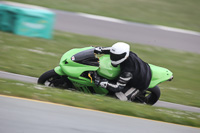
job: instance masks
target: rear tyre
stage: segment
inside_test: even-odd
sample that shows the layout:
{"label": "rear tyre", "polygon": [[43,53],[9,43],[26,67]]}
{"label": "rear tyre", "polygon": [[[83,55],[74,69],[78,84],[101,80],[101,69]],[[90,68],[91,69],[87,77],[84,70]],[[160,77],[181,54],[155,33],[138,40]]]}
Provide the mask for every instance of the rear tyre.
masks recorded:
{"label": "rear tyre", "polygon": [[159,100],[160,96],[160,88],[157,86],[153,87],[155,88],[149,88],[141,94],[139,96],[135,97],[137,98],[133,101],[141,103],[145,103],[149,105],[153,105]]}
{"label": "rear tyre", "polygon": [[157,86],[153,87],[155,88],[148,88],[146,92],[147,94],[145,95],[148,95],[144,97],[146,97],[145,102],[146,104],[153,105],[154,104],[159,100],[160,96],[160,88]]}
{"label": "rear tyre", "polygon": [[41,75],[38,80],[38,84],[47,86],[59,88],[64,89],[68,89],[72,87],[72,85],[70,81],[68,80],[67,76],[61,76],[57,74],[54,70],[53,68],[52,70],[50,70]]}

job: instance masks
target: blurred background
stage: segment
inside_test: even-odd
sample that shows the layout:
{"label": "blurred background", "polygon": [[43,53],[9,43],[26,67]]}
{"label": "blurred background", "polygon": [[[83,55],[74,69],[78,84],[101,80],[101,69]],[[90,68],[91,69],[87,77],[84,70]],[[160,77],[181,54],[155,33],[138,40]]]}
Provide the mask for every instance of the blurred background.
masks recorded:
{"label": "blurred background", "polygon": [[[46,71],[52,69],[57,66],[62,55],[67,51],[73,48],[77,48],[91,46],[110,46],[118,41],[123,41],[131,44],[131,50],[138,54],[143,60],[149,63],[167,68],[174,73],[174,80],[171,82],[167,82],[160,84],[161,92],[161,96],[160,100],[168,102],[192,106],[196,107],[200,107],[200,59],[200,12],[200,0],[119,0],[42,0],[12,0],[8,1],[0,1],[0,70],[13,73],[36,77],[38,77]],[[134,105],[135,109],[131,111],[130,105],[123,105],[123,109],[119,107],[118,102],[108,99],[108,101],[116,105],[112,108],[106,108],[111,106],[105,104],[105,98],[94,97],[92,98],[101,100],[95,100],[91,103],[90,98],[86,98],[81,95],[75,97],[83,100],[76,100],[72,97],[70,97],[71,93],[64,96],[56,95],[57,91],[53,100],[64,101],[67,95],[70,102],[64,103],[70,105],[107,111],[166,121],[171,121],[177,123],[188,123],[191,125],[199,126],[200,113],[175,114],[180,115],[181,119],[177,120],[176,116],[168,118],[172,113],[168,111],[161,111],[159,117],[157,114],[150,116],[146,113],[145,108],[159,112],[157,108],[145,107],[138,105]],[[36,85],[27,85],[21,86],[14,81],[1,78],[0,81],[1,86],[0,94],[28,97],[42,100],[51,101],[52,99],[43,95],[38,95],[38,93],[45,94],[39,90],[25,89],[17,91],[10,88],[35,88]],[[137,108],[144,111],[138,114]],[[11,16],[5,19],[5,15]],[[38,91],[40,92],[34,93],[31,91]],[[18,2],[13,4],[8,2]],[[161,114],[165,112],[165,117]]]}

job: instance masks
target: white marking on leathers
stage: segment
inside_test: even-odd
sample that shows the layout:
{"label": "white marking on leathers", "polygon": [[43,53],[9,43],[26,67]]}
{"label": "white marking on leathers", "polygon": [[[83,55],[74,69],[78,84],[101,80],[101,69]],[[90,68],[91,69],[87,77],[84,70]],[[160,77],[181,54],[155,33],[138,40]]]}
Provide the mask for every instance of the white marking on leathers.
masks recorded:
{"label": "white marking on leathers", "polygon": [[131,88],[124,94],[127,96],[134,92],[136,89],[137,88]]}
{"label": "white marking on leathers", "polygon": [[124,78],[121,77],[119,78],[125,81],[129,81],[132,77]]}
{"label": "white marking on leathers", "polygon": [[139,90],[137,90],[132,94],[131,99],[136,98],[134,97],[138,94]]}

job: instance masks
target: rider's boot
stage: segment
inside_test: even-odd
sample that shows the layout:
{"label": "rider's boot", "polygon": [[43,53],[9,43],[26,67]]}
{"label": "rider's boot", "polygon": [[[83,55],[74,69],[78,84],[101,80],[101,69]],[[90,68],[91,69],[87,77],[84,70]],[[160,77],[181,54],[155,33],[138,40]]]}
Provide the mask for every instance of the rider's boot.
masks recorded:
{"label": "rider's boot", "polygon": [[131,87],[133,88],[128,89],[125,93],[121,92],[119,92],[115,93],[115,96],[122,101],[124,101],[131,100],[131,101],[135,99],[135,98],[139,93],[140,91],[138,89]]}

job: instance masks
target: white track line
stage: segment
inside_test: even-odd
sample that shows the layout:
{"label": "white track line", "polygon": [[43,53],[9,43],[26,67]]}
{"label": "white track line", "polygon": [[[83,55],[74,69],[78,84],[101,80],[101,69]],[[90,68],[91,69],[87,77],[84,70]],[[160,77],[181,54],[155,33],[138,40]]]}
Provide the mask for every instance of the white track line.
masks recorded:
{"label": "white track line", "polygon": [[198,32],[187,30],[175,28],[164,26],[158,25],[154,25],[155,28],[156,26],[156,28],[168,31],[176,32],[188,34],[200,36],[200,33]]}
{"label": "white track line", "polygon": [[126,21],[114,18],[102,16],[95,15],[83,13],[77,13],[78,15],[84,17],[92,19],[100,20],[105,21],[112,22],[125,24],[126,22]]}
{"label": "white track line", "polygon": [[[123,24],[132,23],[130,22],[127,21],[114,18],[102,16],[95,15],[83,13],[77,13],[78,15],[83,17],[92,19],[104,21],[118,23]],[[187,30],[176,28],[169,27],[165,26],[157,25],[152,25],[144,24],[150,26],[151,26],[158,29],[168,31],[181,33],[195,35],[200,36],[200,32],[193,31],[189,30]],[[131,22],[133,23],[135,22]]]}

